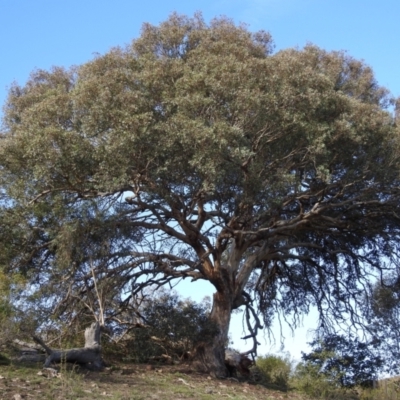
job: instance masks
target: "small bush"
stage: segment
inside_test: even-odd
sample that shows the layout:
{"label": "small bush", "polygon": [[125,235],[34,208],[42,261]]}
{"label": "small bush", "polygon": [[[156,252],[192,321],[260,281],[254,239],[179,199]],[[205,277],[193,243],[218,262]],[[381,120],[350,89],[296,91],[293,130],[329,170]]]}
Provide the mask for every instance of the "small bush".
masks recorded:
{"label": "small bush", "polygon": [[358,399],[357,393],[355,391],[344,388],[339,385],[328,376],[320,372],[318,366],[303,362],[298,364],[290,380],[290,386],[295,389],[313,398],[328,400],[341,399],[345,400]]}
{"label": "small bush", "polygon": [[198,304],[190,300],[180,298],[176,293],[165,292],[161,291],[158,295],[148,299],[142,303],[140,311],[143,327],[135,329],[131,331],[131,340],[127,343],[130,348],[126,351],[125,358],[139,362],[147,362],[151,360],[170,361],[181,359],[193,351],[198,343],[212,340],[218,331],[216,326],[209,319],[209,310],[207,304]]}
{"label": "small bush", "polygon": [[400,377],[396,376],[396,377],[389,378],[378,381],[375,389],[367,388],[359,388],[359,400],[400,400]]}
{"label": "small bush", "polygon": [[252,369],[253,376],[257,376],[257,380],[262,384],[268,387],[276,388],[282,390],[287,390],[289,386],[289,380],[291,372],[292,366],[290,359],[288,357],[284,357],[273,355],[266,355],[266,356],[257,357],[256,364]]}

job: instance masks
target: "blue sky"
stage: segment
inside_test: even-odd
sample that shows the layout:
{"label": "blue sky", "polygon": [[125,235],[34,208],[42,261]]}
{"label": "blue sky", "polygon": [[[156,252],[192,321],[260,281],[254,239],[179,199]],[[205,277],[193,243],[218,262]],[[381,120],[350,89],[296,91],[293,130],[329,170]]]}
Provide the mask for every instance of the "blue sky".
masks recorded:
{"label": "blue sky", "polygon": [[[362,59],[372,67],[380,84],[387,87],[394,95],[400,96],[400,1],[396,0],[197,0],[155,0],[149,1],[116,0],[0,0],[0,103],[4,104],[7,94],[7,88],[14,81],[24,84],[33,68],[47,69],[54,65],[61,66],[79,65],[91,59],[95,53],[106,53],[112,46],[125,45],[138,36],[143,22],[157,24],[165,19],[174,11],[192,16],[195,11],[201,11],[206,21],[216,16],[225,15],[237,22],[246,22],[251,30],[265,29],[272,34],[277,50],[289,47],[301,47],[310,42],[328,50],[345,50],[355,58]],[[305,328],[296,332],[295,339],[286,339],[286,348],[297,358],[304,347],[307,328],[312,327],[313,317],[304,322]],[[182,289],[186,295],[200,294],[202,288]],[[237,347],[240,333],[234,333],[234,340]],[[269,345],[264,345],[263,352],[269,351]]]}

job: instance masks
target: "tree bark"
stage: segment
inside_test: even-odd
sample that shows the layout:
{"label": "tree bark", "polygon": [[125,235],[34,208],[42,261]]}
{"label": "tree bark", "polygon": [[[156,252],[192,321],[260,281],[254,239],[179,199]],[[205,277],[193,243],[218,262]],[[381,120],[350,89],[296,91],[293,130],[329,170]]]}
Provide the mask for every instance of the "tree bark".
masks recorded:
{"label": "tree bark", "polygon": [[48,367],[53,363],[58,363],[65,362],[83,364],[95,369],[102,369],[104,365],[101,354],[101,347],[100,343],[101,331],[101,325],[98,322],[90,324],[92,325],[85,330],[85,346],[82,348],[76,348],[64,350],[54,350],[50,348],[38,337],[34,336],[33,339],[43,347],[48,355],[45,362],[44,367]]}
{"label": "tree bark", "polygon": [[218,332],[212,341],[200,343],[196,350],[195,359],[201,364],[200,368],[208,372],[213,376],[220,378],[227,377],[229,372],[225,364],[225,349],[228,343],[228,335],[232,309],[232,302],[230,297],[220,292],[216,292],[213,296],[213,306],[210,317],[211,321],[215,323],[218,328]]}

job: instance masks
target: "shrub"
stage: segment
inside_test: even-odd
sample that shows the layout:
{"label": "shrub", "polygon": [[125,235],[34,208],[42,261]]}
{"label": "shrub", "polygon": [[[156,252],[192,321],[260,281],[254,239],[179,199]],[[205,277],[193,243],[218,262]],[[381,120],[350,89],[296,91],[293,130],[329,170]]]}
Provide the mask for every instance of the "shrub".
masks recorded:
{"label": "shrub", "polygon": [[260,383],[266,386],[280,389],[281,390],[287,390],[289,386],[289,380],[292,368],[292,364],[290,360],[287,356],[283,357],[275,355],[266,355],[266,356],[257,357],[256,364],[252,369],[253,376],[257,375],[259,382]]}
{"label": "shrub", "polygon": [[337,399],[358,399],[357,395],[353,390],[349,390],[342,387],[328,375],[326,375],[320,372],[320,368],[316,365],[306,362],[302,362],[297,365],[293,374],[290,380],[290,386],[299,391],[313,398],[318,399],[332,400]]}
{"label": "shrub", "polygon": [[359,396],[360,400],[398,400],[400,397],[400,381],[399,376],[395,377],[384,379],[378,382],[377,388],[373,389],[363,388],[360,392]]}
{"label": "shrub", "polygon": [[146,362],[152,359],[158,360],[167,359],[171,360],[176,359],[180,359],[193,350],[199,342],[204,342],[213,338],[217,332],[215,325],[209,321],[209,310],[207,303],[203,304],[199,304],[190,300],[184,300],[175,293],[170,293],[162,291],[157,297],[150,298],[143,303],[140,310],[140,313],[144,327],[138,328],[132,331],[131,351],[128,357],[138,362]]}

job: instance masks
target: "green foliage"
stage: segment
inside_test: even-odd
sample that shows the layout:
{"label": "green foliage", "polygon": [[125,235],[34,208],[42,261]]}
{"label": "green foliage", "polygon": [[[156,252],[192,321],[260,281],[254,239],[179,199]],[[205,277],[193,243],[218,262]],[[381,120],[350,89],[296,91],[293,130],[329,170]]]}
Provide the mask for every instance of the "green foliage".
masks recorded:
{"label": "green foliage", "polygon": [[400,355],[400,280],[397,274],[384,275],[385,276],[373,284],[370,293],[365,299],[364,309],[370,333],[378,345],[377,347],[384,360],[384,371],[392,375],[399,374],[400,370],[398,362]]}
{"label": "green foliage", "polygon": [[[377,379],[377,375],[385,362],[381,355],[374,353],[376,342],[365,343],[355,338],[347,338],[337,335],[328,335],[309,344],[314,348],[312,352],[303,355],[303,361],[297,365],[291,380],[291,384],[294,388],[315,398],[330,399],[374,398],[373,381]],[[355,387],[362,396],[358,397],[353,389]]]}
{"label": "green foliage", "polygon": [[256,365],[251,368],[253,375],[258,375],[257,381],[262,384],[268,387],[275,388],[282,390],[287,390],[289,387],[289,380],[291,373],[292,368],[292,364],[291,360],[287,356],[283,357],[275,355],[267,355],[258,357],[256,361]]}
{"label": "green foliage", "polygon": [[[225,18],[214,19],[208,25],[199,14],[191,18],[174,14],[158,26],[144,24],[140,37],[124,48],[116,48],[78,67],[34,71],[25,85],[12,84],[4,110],[4,127],[0,143],[0,251],[0,265],[27,278],[29,285],[22,298],[39,316],[39,324],[52,317],[66,323],[94,316],[104,305],[106,318],[115,322],[129,307],[129,298],[150,285],[165,285],[182,278],[209,280],[215,287],[217,305],[209,317],[220,327],[214,343],[220,354],[227,340],[230,311],[254,298],[266,324],[276,312],[301,315],[317,304],[321,319],[345,320],[344,310],[357,311],[372,272],[397,266],[400,253],[399,129],[388,107],[394,101],[389,92],[378,84],[370,67],[342,52],[329,52],[315,46],[272,52],[272,38],[264,30],[253,33]],[[95,298],[95,276],[103,298]]]}
{"label": "green foliage", "polygon": [[132,358],[139,362],[145,362],[153,359],[162,361],[165,356],[169,356],[171,361],[181,359],[186,356],[192,351],[199,342],[211,342],[218,331],[215,325],[209,319],[209,308],[207,304],[198,304],[190,300],[184,300],[174,293],[163,292],[155,297],[147,299],[142,303],[139,311],[144,327],[137,328],[132,331],[134,339],[124,346],[131,346],[126,355],[128,358]]}
{"label": "green foliage", "polygon": [[379,343],[374,341],[368,342],[362,342],[356,338],[348,338],[338,335],[326,335],[321,339],[315,340],[310,344],[314,350],[310,353],[302,356],[305,363],[313,366],[335,386],[348,387],[359,386],[372,387],[373,381],[377,379],[378,373],[382,368],[384,361],[383,357],[374,351]]}
{"label": "green foliage", "polygon": [[321,374],[319,366],[310,363],[302,362],[297,365],[293,374],[290,380],[290,384],[292,388],[313,398],[318,399],[334,400],[341,399],[359,399],[355,392],[338,386],[336,382],[333,382],[331,378],[324,374]]}
{"label": "green foliage", "polygon": [[400,398],[399,381],[398,377],[392,377],[394,378],[389,378],[379,381],[375,389],[364,389],[360,391],[359,400],[399,400]]}
{"label": "green foliage", "polygon": [[7,343],[11,341],[20,333],[19,331],[24,328],[28,319],[21,308],[18,305],[19,295],[26,287],[26,279],[19,274],[5,273],[5,267],[2,271],[0,268],[0,343]]}

